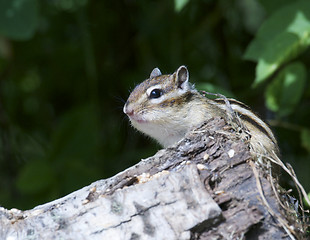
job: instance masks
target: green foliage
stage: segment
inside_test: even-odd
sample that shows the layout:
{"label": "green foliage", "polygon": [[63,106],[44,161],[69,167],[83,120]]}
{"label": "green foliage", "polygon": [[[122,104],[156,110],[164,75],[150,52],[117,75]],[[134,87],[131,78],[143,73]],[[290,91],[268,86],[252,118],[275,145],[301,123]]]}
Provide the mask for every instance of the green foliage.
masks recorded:
{"label": "green foliage", "polygon": [[[96,152],[98,144],[99,125],[97,117],[95,111],[94,107],[87,105],[85,106],[79,106],[69,111],[63,115],[56,127],[56,130],[52,133],[51,138],[51,145],[53,148],[49,149],[51,158],[56,159],[60,162],[66,162],[68,158],[77,159],[93,158],[96,157]],[[80,131],[76,131],[77,128]]]}
{"label": "green foliage", "polygon": [[136,1],[120,1],[57,0],[51,1],[23,0],[0,0],[0,190],[0,205],[6,207],[29,208],[67,194],[96,180],[108,177],[132,165],[140,159],[151,155],[160,147],[131,129],[122,111],[123,104],[134,85],[144,80],[154,67],[158,67],[165,73],[173,72],[182,64],[188,65],[191,81],[200,89],[236,98],[250,106],[264,118],[270,119],[280,145],[284,162],[288,161],[294,166],[301,181],[309,189],[310,150],[309,125],[310,112],[309,101],[309,59],[310,6],[308,1],[278,0],[271,1],[259,0],[218,1],[214,0]]}
{"label": "green foliage", "polygon": [[174,0],[175,6],[175,10],[178,12],[182,10],[189,1],[190,0]]}
{"label": "green foliage", "polygon": [[50,187],[53,183],[53,179],[55,179],[56,175],[52,168],[51,164],[47,161],[37,160],[38,161],[33,161],[23,167],[17,180],[17,188],[22,192],[28,194],[35,194],[44,190]]}
{"label": "green foliage", "polygon": [[[195,86],[199,89],[202,89],[207,92],[212,93],[218,93],[230,98],[235,98],[234,94],[230,91],[226,89],[221,87],[214,84],[208,83],[202,83]],[[206,96],[209,98],[217,98],[216,96],[208,95]]]}
{"label": "green foliage", "polygon": [[81,7],[87,6],[88,0],[55,0],[53,1],[54,6],[60,10],[73,11],[75,11]]}
{"label": "green foliage", "polygon": [[19,40],[26,40],[31,38],[36,30],[38,25],[38,5],[37,0],[9,0],[11,1],[4,0],[0,0],[0,31],[1,35],[3,35],[12,39]]}
{"label": "green foliage", "polygon": [[298,1],[291,4],[289,4],[279,9],[268,18],[262,25],[258,31],[254,39],[248,47],[244,56],[246,59],[253,60],[258,62],[256,69],[256,76],[254,84],[257,85],[265,80],[273,74],[285,63],[295,58],[309,46],[310,42],[310,1]]}
{"label": "green foliage", "polygon": [[299,103],[301,99],[304,89],[306,81],[306,70],[303,64],[299,62],[294,62],[289,64],[284,68],[280,70],[273,80],[268,86],[265,93],[266,95],[266,103],[268,108],[275,112],[279,112],[279,118],[287,115],[293,113],[296,107]]}
{"label": "green foliage", "polygon": [[[265,89],[265,99],[267,108],[276,113],[278,126],[284,126],[294,131],[297,131],[300,136],[301,145],[307,150],[309,155],[310,150],[309,123],[309,113],[298,109],[309,108],[305,99],[309,98],[309,92],[304,92],[307,88],[308,76],[308,70],[309,60],[301,57],[307,51],[310,44],[310,1],[286,1],[284,5],[281,0],[281,6],[275,2],[260,0],[270,15],[263,23],[252,41],[247,48],[243,58],[257,62],[256,69],[256,77],[253,86],[255,87],[268,80],[270,81]],[[308,159],[302,163],[309,166]],[[290,122],[286,122],[287,118],[291,119]],[[303,171],[306,176],[307,171]],[[297,153],[295,157],[299,157]]]}

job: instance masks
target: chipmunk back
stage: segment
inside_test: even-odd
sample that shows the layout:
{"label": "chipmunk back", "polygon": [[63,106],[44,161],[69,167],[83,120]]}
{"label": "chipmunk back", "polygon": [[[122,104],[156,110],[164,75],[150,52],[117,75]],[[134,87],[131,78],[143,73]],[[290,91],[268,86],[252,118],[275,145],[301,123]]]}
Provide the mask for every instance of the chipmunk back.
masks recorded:
{"label": "chipmunk back", "polygon": [[[124,106],[123,111],[129,118],[133,126],[140,131],[155,139],[163,146],[167,147],[177,142],[183,138],[187,132],[213,117],[218,116],[228,120],[229,113],[227,107],[227,103],[221,98],[213,100],[207,98],[199,93],[189,81],[189,74],[186,66],[180,66],[175,73],[168,75],[162,75],[157,67],[151,72],[150,77],[140,84],[133,90]],[[247,129],[250,135],[250,144],[252,150],[263,154],[268,153],[278,153],[278,149],[276,141],[272,132],[268,126],[244,104],[233,99],[227,99],[231,108],[241,120]]]}

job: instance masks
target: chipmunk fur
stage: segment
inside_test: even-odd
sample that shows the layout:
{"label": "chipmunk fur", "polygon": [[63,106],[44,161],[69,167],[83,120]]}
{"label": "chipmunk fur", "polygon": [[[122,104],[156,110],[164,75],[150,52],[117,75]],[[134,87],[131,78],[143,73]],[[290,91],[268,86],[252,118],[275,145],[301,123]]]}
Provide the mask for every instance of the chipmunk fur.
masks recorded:
{"label": "chipmunk fur", "polygon": [[124,113],[128,115],[132,125],[138,130],[155,139],[163,146],[167,147],[181,140],[185,135],[189,131],[206,121],[216,116],[223,117],[227,122],[231,115],[229,112],[229,107],[234,112],[236,117],[240,119],[240,125],[244,125],[250,136],[250,144],[252,152],[257,152],[261,154],[273,153],[278,154],[278,149],[276,140],[270,128],[255,114],[244,104],[234,99],[220,98],[212,100],[200,94],[189,81],[189,74],[186,66],[180,66],[175,73],[168,75],[162,75],[157,67],[151,72],[150,77],[138,85],[131,93],[123,109]]}

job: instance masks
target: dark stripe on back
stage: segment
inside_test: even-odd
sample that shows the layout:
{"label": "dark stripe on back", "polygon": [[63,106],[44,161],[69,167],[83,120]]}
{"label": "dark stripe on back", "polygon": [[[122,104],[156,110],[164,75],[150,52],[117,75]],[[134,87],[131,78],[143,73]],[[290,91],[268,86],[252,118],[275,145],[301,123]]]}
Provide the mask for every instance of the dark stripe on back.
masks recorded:
{"label": "dark stripe on back", "polygon": [[[275,143],[273,139],[274,139],[268,132],[264,127],[259,124],[253,119],[249,116],[241,113],[236,110],[233,110],[239,114],[240,118],[250,123],[261,131],[267,135],[270,140]],[[251,109],[251,108],[243,103],[231,98],[227,98],[228,101],[232,104],[239,105],[239,106],[252,112],[256,117],[260,119]],[[215,99],[213,100],[222,104],[226,104],[225,103],[224,99],[220,98]],[[267,127],[269,126],[265,123]]]}
{"label": "dark stripe on back", "polygon": [[277,144],[274,141],[274,139],[264,127],[259,124],[253,119],[247,115],[245,115],[237,111],[234,112],[237,112],[239,116],[241,119],[250,123],[266,135],[267,135],[270,140],[274,143]]}
{"label": "dark stripe on back", "polygon": [[[274,141],[274,137],[270,135],[268,131],[262,126],[249,116],[237,111],[236,109],[233,110],[237,113],[241,119],[250,123],[262,132],[275,144],[276,144]],[[238,105],[239,106],[252,112],[256,117],[260,119],[251,109],[250,107],[244,104],[243,103],[231,98],[227,98],[228,101],[232,104]],[[218,99],[214,99],[214,101],[220,103],[224,105],[226,104],[223,98],[216,98]],[[265,123],[267,127],[269,126]]]}

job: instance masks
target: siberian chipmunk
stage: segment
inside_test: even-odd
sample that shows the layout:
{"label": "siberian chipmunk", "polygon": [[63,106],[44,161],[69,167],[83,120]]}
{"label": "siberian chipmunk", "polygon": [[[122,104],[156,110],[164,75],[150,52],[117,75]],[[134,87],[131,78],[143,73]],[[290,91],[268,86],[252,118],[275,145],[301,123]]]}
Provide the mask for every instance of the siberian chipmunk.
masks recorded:
{"label": "siberian chipmunk", "polygon": [[189,81],[189,72],[185,66],[180,66],[176,72],[170,75],[163,75],[157,67],[151,73],[149,78],[141,83],[133,90],[124,106],[123,111],[129,118],[133,127],[155,139],[163,146],[167,147],[177,142],[183,138],[187,132],[213,117],[218,116],[223,117],[227,122],[230,118],[229,108],[240,120],[240,124],[245,126],[250,136],[250,148],[252,152],[262,154],[273,153],[278,154],[278,148],[276,140],[270,128],[255,114],[245,105],[237,100],[224,98],[210,99],[200,94]]}

